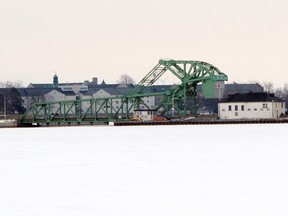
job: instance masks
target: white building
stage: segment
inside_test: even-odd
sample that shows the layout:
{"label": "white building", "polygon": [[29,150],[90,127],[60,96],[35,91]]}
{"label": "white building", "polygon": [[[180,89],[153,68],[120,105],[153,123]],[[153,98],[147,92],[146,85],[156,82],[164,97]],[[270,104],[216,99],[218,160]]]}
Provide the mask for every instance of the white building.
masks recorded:
{"label": "white building", "polygon": [[230,95],[227,100],[223,101],[218,104],[218,115],[220,119],[268,119],[279,118],[280,116],[285,114],[285,101],[276,97],[272,94],[262,92],[258,93],[254,93],[250,92],[252,93],[238,94]]}
{"label": "white building", "polygon": [[148,121],[153,120],[154,114],[153,116],[153,111],[149,111],[145,110],[146,111],[141,111],[137,110],[139,111],[135,111],[133,117],[134,120],[141,121]]}

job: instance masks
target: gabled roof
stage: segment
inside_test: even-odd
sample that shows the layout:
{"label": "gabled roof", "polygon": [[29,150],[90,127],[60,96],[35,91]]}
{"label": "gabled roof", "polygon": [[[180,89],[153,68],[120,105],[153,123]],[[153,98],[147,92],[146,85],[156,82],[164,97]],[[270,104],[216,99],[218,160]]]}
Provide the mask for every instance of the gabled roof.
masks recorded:
{"label": "gabled roof", "polygon": [[41,89],[39,88],[45,89],[49,89],[53,88],[53,84],[38,84],[30,83],[28,87],[26,88],[36,88]]}
{"label": "gabled roof", "polygon": [[174,86],[172,85],[157,85],[153,86],[149,87],[149,88],[151,92],[165,92],[172,88]]}
{"label": "gabled roof", "polygon": [[272,94],[264,92],[251,92],[247,93],[239,93],[231,95],[229,95],[227,99],[223,102],[273,102],[283,102],[285,101],[277,97],[276,98],[274,94]]}
{"label": "gabled roof", "polygon": [[[11,89],[12,88],[0,88],[0,92],[6,95],[6,94],[10,93]],[[1,98],[2,98],[2,94],[1,93]],[[2,100],[2,99],[1,99],[1,100]]]}
{"label": "gabled roof", "polygon": [[121,88],[118,87],[115,89],[119,96],[120,95],[125,95],[129,93],[129,92],[133,90],[134,87],[128,86],[124,88],[119,87]]}
{"label": "gabled roof", "polygon": [[62,91],[62,89],[61,88],[57,88],[55,89],[51,89],[52,92],[54,90],[59,92],[65,95],[66,96],[75,96],[75,92],[73,91]]}
{"label": "gabled roof", "polygon": [[59,92],[65,95],[66,96],[73,96],[76,94],[73,92],[66,92],[61,90],[61,88],[55,88],[57,89],[49,88],[19,88],[17,89],[22,97],[42,97],[49,93],[50,92],[54,90]]}
{"label": "gabled roof", "polygon": [[[38,84],[30,83],[27,88],[40,88],[51,89],[56,88],[52,85],[54,84],[46,84],[48,83],[44,84],[46,83],[42,84]],[[81,85],[85,85],[85,83],[84,83],[78,82],[80,83],[59,83],[58,86],[68,86]]]}
{"label": "gabled roof", "polygon": [[112,96],[116,96],[119,95],[119,94],[118,90],[117,92],[115,88],[100,88],[96,90],[93,94],[94,94],[101,90],[105,91],[107,93]]}
{"label": "gabled roof", "polygon": [[126,94],[132,90],[133,89],[133,85],[127,85],[127,87],[119,87],[119,84],[109,84],[105,85],[102,85],[104,86],[99,85],[92,87],[90,86],[86,92],[79,92],[83,95],[92,95],[99,91],[100,90],[102,90],[110,94],[111,95],[122,95]]}
{"label": "gabled roof", "polygon": [[41,88],[19,88],[18,90],[21,96],[24,97],[39,97],[43,96],[52,90],[53,89]]}

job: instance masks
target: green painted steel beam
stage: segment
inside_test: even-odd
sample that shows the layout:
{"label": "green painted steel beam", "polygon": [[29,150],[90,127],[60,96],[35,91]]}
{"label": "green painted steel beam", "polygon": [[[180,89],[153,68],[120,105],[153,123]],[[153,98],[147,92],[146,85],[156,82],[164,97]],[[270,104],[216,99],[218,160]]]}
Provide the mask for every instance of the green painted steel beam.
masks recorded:
{"label": "green painted steel beam", "polygon": [[[197,84],[202,82],[203,94],[209,97],[213,96],[216,81],[217,82],[223,82],[228,80],[227,75],[222,72],[217,68],[209,63],[198,61],[172,60],[160,60],[156,66],[138,83],[132,91],[125,95],[114,97],[107,97],[91,99],[73,100],[38,103],[33,104],[26,112],[21,119],[21,123],[54,122],[79,122],[113,121],[117,120],[121,115],[121,119],[128,119],[132,116],[133,111],[139,109],[140,105],[144,106],[146,110],[151,110],[142,98],[147,97],[161,97],[160,102],[155,109],[163,113],[167,113],[172,109],[179,112],[183,111],[183,115],[187,115],[187,102],[190,97],[194,100],[194,112],[197,112]],[[181,84],[165,92],[150,93],[148,90],[164,73],[171,73],[180,80]],[[118,108],[113,107],[117,100]]]}

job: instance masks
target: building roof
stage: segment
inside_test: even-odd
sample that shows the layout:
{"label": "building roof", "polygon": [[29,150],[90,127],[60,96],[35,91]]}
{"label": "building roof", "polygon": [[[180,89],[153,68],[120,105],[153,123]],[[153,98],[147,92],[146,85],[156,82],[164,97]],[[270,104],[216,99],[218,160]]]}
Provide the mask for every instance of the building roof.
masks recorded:
{"label": "building roof", "polygon": [[228,90],[233,91],[254,91],[254,92],[256,91],[263,92],[263,87],[257,83],[241,84],[237,83],[233,83],[231,84],[225,84],[225,88]]}
{"label": "building roof", "polygon": [[174,85],[155,85],[150,87],[149,88],[151,92],[165,92],[171,89]]}
{"label": "building roof", "polygon": [[43,88],[19,88],[17,89],[22,97],[41,97],[45,95],[54,90],[59,92],[67,96],[73,96],[76,94],[73,92],[66,92],[61,90],[61,88]]}
{"label": "building roof", "polygon": [[76,95],[74,91],[64,91],[60,88],[55,88],[57,89],[52,89],[59,92],[65,95],[66,96],[75,96]]}
{"label": "building roof", "polygon": [[53,88],[53,84],[38,84],[30,83],[27,88],[36,88],[41,89],[39,88],[45,89],[49,89]]}
{"label": "building roof", "polygon": [[[5,95],[10,93],[11,92],[11,88],[0,88],[0,93],[1,93],[5,94]],[[1,95],[2,95],[3,94],[1,94]],[[2,96],[1,97],[2,99]]]}
{"label": "building roof", "polygon": [[39,97],[43,96],[49,92],[51,91],[51,89],[43,88],[18,88],[18,90],[21,96],[24,97]]}
{"label": "building roof", "polygon": [[277,97],[276,98],[274,94],[272,94],[264,92],[251,92],[247,93],[239,93],[231,95],[229,95],[227,99],[224,101],[222,102],[283,102],[285,101]]}
{"label": "building roof", "polygon": [[[54,84],[46,84],[48,83],[40,84],[30,83],[27,88],[40,88],[51,89],[56,88],[52,85]],[[70,83],[66,82],[68,83],[58,83],[58,86],[69,86],[82,85],[86,85],[85,83],[81,82],[74,83]]]}
{"label": "building roof", "polygon": [[[88,87],[88,91],[83,91],[79,90],[79,93],[85,96],[91,96],[101,89],[102,89],[112,96],[125,95],[132,91],[135,87],[134,85],[130,84],[125,85],[121,84],[106,84],[104,80],[100,85],[96,83],[88,83],[88,85],[84,84]],[[31,83],[28,88],[24,89],[19,89],[21,96],[43,96],[54,89],[55,90],[67,96],[69,95],[74,96],[75,94],[73,90],[69,91],[62,91],[59,87],[75,85],[83,85],[83,83],[59,83],[58,88],[53,88],[53,84],[35,84]],[[225,88],[223,98],[228,98],[228,96],[234,94],[238,93],[261,92],[263,93],[263,87],[258,84],[244,84],[232,83],[230,84],[225,84]],[[150,93],[165,92],[176,86],[172,85],[154,85],[145,89],[145,93]],[[202,86],[200,83],[197,87],[197,91],[201,96],[202,90]],[[241,97],[245,96],[235,96],[233,100],[240,100]],[[265,97],[263,100],[263,96],[258,95],[258,101],[260,96],[262,101],[268,100]],[[245,100],[249,100],[246,96]],[[274,99],[275,102],[277,99]],[[254,100],[254,98],[250,100]],[[241,100],[245,99],[243,98]]]}

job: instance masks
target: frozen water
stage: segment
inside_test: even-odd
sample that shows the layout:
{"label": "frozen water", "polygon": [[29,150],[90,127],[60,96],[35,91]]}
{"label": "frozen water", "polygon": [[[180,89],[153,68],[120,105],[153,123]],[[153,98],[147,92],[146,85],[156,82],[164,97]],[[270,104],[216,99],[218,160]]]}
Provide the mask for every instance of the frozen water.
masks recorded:
{"label": "frozen water", "polygon": [[288,215],[288,140],[287,135],[288,125],[283,124],[275,125],[213,125],[118,127],[80,127],[0,129],[0,215],[7,216],[13,215],[42,216],[85,216],[180,216],[249,216]]}

